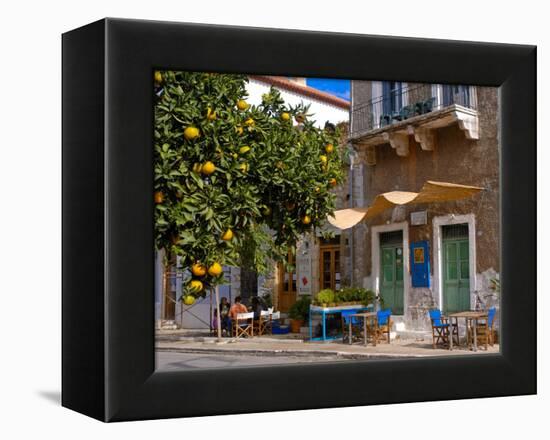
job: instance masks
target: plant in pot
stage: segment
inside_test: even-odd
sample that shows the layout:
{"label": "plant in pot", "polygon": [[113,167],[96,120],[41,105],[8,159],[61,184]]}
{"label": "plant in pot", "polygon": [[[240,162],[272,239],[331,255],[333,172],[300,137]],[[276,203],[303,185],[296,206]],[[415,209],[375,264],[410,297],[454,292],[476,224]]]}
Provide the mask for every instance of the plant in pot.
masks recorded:
{"label": "plant in pot", "polygon": [[320,291],[319,291],[316,296],[316,302],[323,307],[328,307],[329,305],[330,304],[335,302],[335,292],[331,289],[324,289]]}
{"label": "plant in pot", "polygon": [[290,307],[289,312],[291,331],[294,333],[300,333],[300,327],[302,327],[309,316],[309,310],[311,302],[310,297],[304,296],[299,299]]}

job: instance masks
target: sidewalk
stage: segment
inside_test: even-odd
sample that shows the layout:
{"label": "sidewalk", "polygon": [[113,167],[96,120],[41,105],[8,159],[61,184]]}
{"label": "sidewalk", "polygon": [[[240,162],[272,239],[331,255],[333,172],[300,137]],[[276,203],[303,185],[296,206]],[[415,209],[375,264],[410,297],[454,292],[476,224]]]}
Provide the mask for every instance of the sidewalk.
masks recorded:
{"label": "sidewalk", "polygon": [[390,344],[381,341],[376,347],[371,344],[365,347],[362,343],[345,344],[338,340],[323,343],[315,342],[310,342],[297,338],[290,339],[273,336],[267,336],[235,339],[231,338],[222,338],[221,342],[214,337],[205,336],[159,335],[156,342],[156,351],[188,353],[235,354],[267,356],[294,356],[355,359],[420,358],[424,357],[499,354],[499,346],[489,347],[486,352],[483,347],[479,347],[477,352],[468,349],[464,346],[456,347],[452,351],[442,348],[432,349],[431,340],[408,340],[394,339]]}

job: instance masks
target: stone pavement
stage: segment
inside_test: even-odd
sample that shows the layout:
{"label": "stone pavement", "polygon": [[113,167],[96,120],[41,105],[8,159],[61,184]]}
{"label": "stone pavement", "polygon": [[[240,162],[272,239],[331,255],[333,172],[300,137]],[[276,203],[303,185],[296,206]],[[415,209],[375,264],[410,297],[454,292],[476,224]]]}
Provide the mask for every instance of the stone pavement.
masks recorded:
{"label": "stone pavement", "polygon": [[389,345],[386,341],[378,343],[376,347],[371,344],[365,347],[362,343],[347,344],[338,339],[331,342],[310,342],[297,338],[269,336],[236,339],[232,338],[222,338],[220,342],[214,337],[194,335],[173,335],[169,336],[165,334],[157,336],[156,347],[156,352],[202,353],[236,355],[275,356],[285,356],[322,357],[328,360],[341,359],[372,359],[411,358],[443,356],[483,355],[499,353],[499,346],[489,347],[486,352],[483,347],[479,347],[477,352],[468,349],[464,346],[456,347],[452,351],[442,348],[432,349],[431,339],[406,339],[395,338]]}

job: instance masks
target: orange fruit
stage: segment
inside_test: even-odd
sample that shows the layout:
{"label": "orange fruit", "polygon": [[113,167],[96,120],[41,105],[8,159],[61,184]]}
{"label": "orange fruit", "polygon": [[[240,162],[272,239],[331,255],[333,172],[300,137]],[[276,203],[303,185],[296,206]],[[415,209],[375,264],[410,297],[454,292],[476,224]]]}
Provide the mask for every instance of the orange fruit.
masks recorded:
{"label": "orange fruit", "polygon": [[185,305],[191,305],[195,303],[195,297],[191,295],[186,295],[185,297],[184,295],[183,301]]}
{"label": "orange fruit", "polygon": [[243,173],[247,173],[249,168],[248,164],[246,162],[239,164],[239,168]]}
{"label": "orange fruit", "polygon": [[224,233],[221,238],[221,239],[225,241],[229,241],[233,238],[233,234],[234,235],[232,230],[228,228]]}
{"label": "orange fruit", "polygon": [[248,146],[244,146],[240,148],[239,151],[240,154],[244,154],[248,152],[249,150],[250,152],[250,147]]}
{"label": "orange fruit", "polygon": [[311,217],[307,215],[304,215],[302,218],[302,223],[305,225],[307,225],[311,223]]}
{"label": "orange fruit", "polygon": [[203,264],[199,263],[194,263],[191,268],[191,271],[194,276],[201,277],[205,275],[206,275],[206,268]]}
{"label": "orange fruit", "polygon": [[242,111],[247,110],[249,107],[249,105],[245,100],[241,99],[237,101],[237,108]]}
{"label": "orange fruit", "polygon": [[336,186],[337,182],[335,178],[332,178],[329,180],[329,184],[333,186]]}
{"label": "orange fruit", "polygon": [[321,154],[320,159],[323,164],[326,164],[328,160],[327,156],[326,155],[322,155]]}
{"label": "orange fruit", "polygon": [[242,135],[243,133],[243,128],[239,126],[238,127],[237,125],[236,130],[239,135]]}
{"label": "orange fruit", "polygon": [[215,262],[208,268],[208,274],[214,277],[218,277],[219,276],[223,273],[223,269],[221,265],[219,263]]}
{"label": "orange fruit", "polygon": [[198,174],[200,173],[202,168],[202,164],[198,163],[194,163],[193,168],[192,167],[193,172],[197,173]]}
{"label": "orange fruit", "polygon": [[331,144],[327,144],[325,147],[325,149],[326,153],[330,154],[331,153],[334,151],[334,146]]}
{"label": "orange fruit", "polygon": [[211,121],[216,119],[216,112],[214,111],[209,107],[207,109],[207,119]]}
{"label": "orange fruit", "polygon": [[163,80],[163,79],[162,75],[160,71],[155,71],[154,74],[154,80],[157,84],[161,84]]}
{"label": "orange fruit", "polygon": [[184,137],[188,140],[192,140],[196,138],[200,135],[200,132],[198,128],[192,126],[188,126],[184,131]]}
{"label": "orange fruit", "polygon": [[199,292],[203,290],[203,283],[199,280],[191,280],[188,286],[189,286],[189,289],[193,292]]}
{"label": "orange fruit", "polygon": [[162,192],[160,191],[158,191],[154,193],[154,200],[156,204],[160,204],[163,202],[164,198],[164,196]]}
{"label": "orange fruit", "polygon": [[210,161],[208,161],[204,163],[201,168],[201,173],[208,176],[215,172],[216,168],[214,164]]}
{"label": "orange fruit", "polygon": [[245,121],[245,125],[249,126],[250,127],[254,126],[255,125],[255,121],[251,118],[249,118]]}
{"label": "orange fruit", "polygon": [[281,119],[284,121],[289,121],[290,119],[290,114],[287,112],[283,112],[281,115]]}

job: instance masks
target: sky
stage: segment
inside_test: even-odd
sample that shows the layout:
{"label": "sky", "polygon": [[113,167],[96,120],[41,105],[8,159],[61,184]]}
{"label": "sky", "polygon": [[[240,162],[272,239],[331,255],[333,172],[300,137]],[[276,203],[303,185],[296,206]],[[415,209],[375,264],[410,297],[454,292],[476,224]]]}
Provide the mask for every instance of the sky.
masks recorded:
{"label": "sky", "polygon": [[306,81],[307,85],[322,91],[329,93],[346,100],[350,100],[350,80],[334,79],[312,78],[307,78]]}

